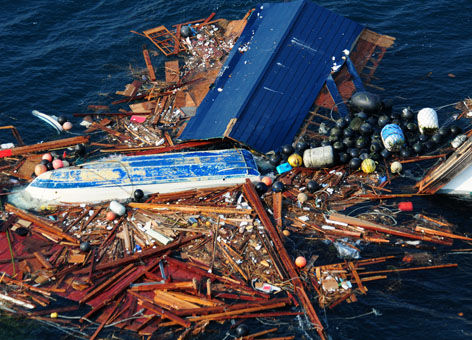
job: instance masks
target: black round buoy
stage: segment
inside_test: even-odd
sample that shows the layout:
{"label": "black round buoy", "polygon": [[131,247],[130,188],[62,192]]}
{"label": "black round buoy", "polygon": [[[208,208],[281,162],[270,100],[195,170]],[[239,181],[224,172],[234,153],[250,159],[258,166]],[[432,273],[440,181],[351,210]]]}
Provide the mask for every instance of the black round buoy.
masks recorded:
{"label": "black round buoy", "polygon": [[409,108],[405,108],[402,110],[401,117],[403,120],[408,121],[412,120],[414,118],[414,114],[412,110],[408,107]]}
{"label": "black round buoy", "polygon": [[320,186],[316,181],[312,180],[311,180],[307,183],[306,187],[309,192],[312,193],[318,190],[319,190]]}
{"label": "black round buoy", "polygon": [[272,184],[272,190],[275,192],[283,192],[285,188],[284,184],[281,182],[277,181]]}
{"label": "black round buoy", "polygon": [[342,142],[343,142],[344,145],[348,148],[353,147],[355,143],[354,139],[350,137],[345,137]]}
{"label": "black round buoy", "polygon": [[25,227],[18,227],[15,231],[18,235],[23,237],[27,235],[29,231],[29,229]]}
{"label": "black round buoy", "polygon": [[66,122],[68,121],[66,117],[61,115],[61,116],[58,117],[57,122],[62,125]]}
{"label": "black round buoy", "polygon": [[414,144],[413,147],[412,147],[415,153],[420,154],[423,152],[424,148],[422,143],[418,142]]}
{"label": "black round buoy", "polygon": [[400,156],[403,158],[407,158],[411,156],[411,152],[409,148],[408,148],[405,147],[400,150]]}
{"label": "black round buoy", "polygon": [[438,133],[435,133],[431,138],[431,139],[434,143],[439,144],[442,142],[442,135]]}
{"label": "black round buoy", "polygon": [[375,94],[365,91],[360,91],[362,92],[357,92],[353,94],[350,100],[350,103],[353,108],[358,111],[364,111],[367,113],[378,113],[382,107],[382,103],[379,96]]}
{"label": "black round buoy", "polygon": [[89,242],[87,241],[85,241],[80,243],[80,249],[82,252],[86,252],[90,251],[91,247]]}
{"label": "black round buoy", "polygon": [[349,155],[353,158],[355,158],[359,156],[360,152],[358,148],[351,148],[349,151]]}
{"label": "black round buoy", "polygon": [[419,141],[423,143],[429,140],[429,136],[424,134],[420,134],[418,137]]}
{"label": "black round buoy", "polygon": [[340,129],[344,129],[348,126],[348,122],[343,118],[341,118],[336,121],[336,126]]}
{"label": "black round buoy", "polygon": [[277,154],[272,154],[269,159],[269,163],[274,166],[277,166],[279,163],[281,159],[279,154],[275,153]]}
{"label": "black round buoy", "polygon": [[54,169],[53,166],[52,162],[49,162],[46,164],[47,170],[53,170]]}
{"label": "black round buoy", "polygon": [[356,116],[357,117],[358,117],[364,120],[368,119],[368,117],[369,117],[367,113],[363,111],[361,111],[357,113]]}
{"label": "black round buoy", "polygon": [[40,163],[47,166],[47,164],[50,162],[46,159],[42,159]]}
{"label": "black round buoy", "polygon": [[356,142],[355,146],[360,149],[367,147],[368,143],[366,139],[363,137],[359,137],[356,141]]}
{"label": "black round buoy", "polygon": [[283,154],[287,155],[288,156],[294,153],[294,149],[292,145],[288,144],[284,145],[283,145],[281,150]]}
{"label": "black round buoy", "polygon": [[462,130],[459,126],[455,125],[451,125],[450,127],[450,131],[451,135],[455,136],[461,133],[462,131]]}
{"label": "black round buoy", "polygon": [[379,143],[375,142],[371,143],[370,147],[370,151],[372,152],[379,153],[382,149],[381,145]]}
{"label": "black round buoy", "polygon": [[82,144],[77,144],[75,147],[75,153],[80,156],[84,155],[85,154],[85,150],[86,150],[84,145]]}
{"label": "black round buoy", "polygon": [[295,150],[298,154],[302,155],[304,151],[308,148],[308,143],[307,143],[304,141],[299,141],[295,146]]}
{"label": "black round buoy", "polygon": [[414,132],[418,130],[418,127],[416,123],[410,122],[406,125],[407,130],[411,132]]}
{"label": "black round buoy", "polygon": [[438,132],[441,136],[446,137],[448,136],[450,132],[450,128],[445,126],[443,126],[439,128]]}
{"label": "black round buoy", "polygon": [[386,150],[388,149],[383,149],[380,153],[380,154],[384,159],[388,159],[391,155],[390,151]]}
{"label": "black round buoy", "polygon": [[190,27],[188,26],[182,26],[180,31],[180,35],[184,38],[190,37],[192,33]]}
{"label": "black round buoy", "polygon": [[373,133],[373,129],[371,125],[371,124],[366,122],[361,125],[359,130],[362,135],[367,136],[371,135]]}
{"label": "black round buoy", "polygon": [[266,184],[262,182],[258,182],[257,184],[256,182],[255,188],[258,194],[261,195],[262,195],[267,192],[268,188]]}
{"label": "black round buoy", "polygon": [[351,121],[349,125],[349,129],[350,129],[355,132],[357,132],[360,130],[360,126],[366,121],[360,117],[354,117]]}
{"label": "black round buoy", "polygon": [[351,158],[348,153],[344,152],[342,152],[341,154],[340,152],[338,159],[341,164],[346,164],[350,159]]}
{"label": "black round buoy", "polygon": [[134,199],[138,202],[144,197],[144,192],[140,189],[136,189],[133,194]]}
{"label": "black round buoy", "polygon": [[352,129],[348,128],[346,128],[345,130],[344,128],[343,135],[345,137],[353,137],[354,135],[354,131]]}
{"label": "black round buoy", "polygon": [[356,170],[361,166],[362,160],[360,158],[354,157],[356,158],[352,158],[349,162],[349,167],[354,170]]}
{"label": "black round buoy", "polygon": [[378,118],[378,123],[377,121],[378,126],[382,128],[383,127],[389,123],[391,119],[390,118],[390,117],[386,115],[383,115]]}
{"label": "black round buoy", "polygon": [[334,150],[336,150],[338,152],[342,151],[343,149],[344,151],[345,145],[344,143],[340,141],[336,141],[333,145]]}
{"label": "black round buoy", "polygon": [[343,131],[342,129],[337,127],[333,127],[330,131],[330,136],[338,136],[338,137],[342,135],[343,135]]}
{"label": "black round buoy", "polygon": [[359,157],[361,160],[366,160],[364,159],[370,158],[370,154],[366,152],[362,152],[364,153],[361,153]]}
{"label": "black round buoy", "polygon": [[390,114],[392,112],[394,100],[393,102],[393,99],[388,98],[390,99],[386,99],[382,100],[382,103],[381,112],[384,113]]}
{"label": "black round buoy", "polygon": [[425,142],[424,145],[426,150],[432,150],[434,147],[435,146],[433,141],[431,140],[429,140]]}
{"label": "black round buoy", "polygon": [[249,332],[249,327],[244,324],[240,324],[236,329],[236,333],[238,337],[246,336]]}

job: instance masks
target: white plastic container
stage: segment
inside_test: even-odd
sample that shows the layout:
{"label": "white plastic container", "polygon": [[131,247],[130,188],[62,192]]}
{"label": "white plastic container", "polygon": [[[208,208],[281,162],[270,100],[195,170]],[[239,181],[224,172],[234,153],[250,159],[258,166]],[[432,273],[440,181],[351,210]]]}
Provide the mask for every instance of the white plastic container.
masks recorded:
{"label": "white plastic container", "polygon": [[327,146],[319,147],[305,150],[303,156],[303,162],[305,167],[310,168],[321,168],[331,166],[334,162],[334,154],[333,147],[330,145]]}
{"label": "white plastic container", "polygon": [[419,111],[417,116],[418,124],[419,129],[422,134],[433,134],[439,127],[437,112],[434,109],[430,108],[424,108]]}
{"label": "white plastic container", "polygon": [[123,205],[116,201],[111,201],[109,205],[109,209],[117,215],[120,216],[124,215],[126,211],[126,209]]}

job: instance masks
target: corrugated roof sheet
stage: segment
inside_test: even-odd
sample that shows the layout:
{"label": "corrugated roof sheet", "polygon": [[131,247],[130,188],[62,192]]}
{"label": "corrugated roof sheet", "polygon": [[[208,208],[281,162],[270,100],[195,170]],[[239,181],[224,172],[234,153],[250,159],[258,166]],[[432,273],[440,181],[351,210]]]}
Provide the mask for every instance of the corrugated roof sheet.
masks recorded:
{"label": "corrugated roof sheet", "polygon": [[260,152],[266,152],[279,149],[281,145],[291,143],[310,108],[324,84],[335,62],[338,66],[343,63],[344,50],[351,51],[357,39],[363,30],[363,26],[329,11],[307,0],[301,0],[292,2],[264,4],[255,9],[214,84],[181,135],[182,140],[219,138],[228,137],[238,141]]}

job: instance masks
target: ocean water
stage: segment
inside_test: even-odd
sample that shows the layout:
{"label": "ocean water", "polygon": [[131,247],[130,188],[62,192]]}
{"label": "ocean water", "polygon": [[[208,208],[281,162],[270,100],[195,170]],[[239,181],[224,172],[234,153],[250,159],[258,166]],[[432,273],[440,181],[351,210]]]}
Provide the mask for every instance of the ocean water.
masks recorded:
{"label": "ocean water", "polygon": [[[0,126],[15,125],[26,143],[30,144],[57,138],[56,132],[31,115],[33,108],[49,114],[68,116],[76,126],[70,134],[82,133],[82,129],[72,114],[76,112],[85,112],[88,104],[109,105],[115,91],[123,89],[130,80],[130,69],[145,68],[141,50],[143,43],[151,47],[150,41],[129,31],[141,31],[163,24],[167,26],[208,16],[211,12],[228,19],[238,19],[259,2],[219,0],[189,1],[184,0],[166,1],[82,0],[21,0],[13,1],[1,0],[0,8]],[[448,105],[469,97],[472,89],[472,0],[458,0],[402,1],[396,0],[318,0],[318,4],[367,26],[376,32],[396,37],[396,43],[385,56],[376,73],[375,85],[382,87],[385,91],[371,90],[386,98],[394,99],[395,108],[410,106],[415,110],[425,107],[438,108],[440,123],[446,121],[455,110]],[[455,340],[472,338],[472,256],[464,254],[451,255],[446,250],[435,253],[445,262],[459,263],[458,269],[413,272],[389,275],[389,280],[368,283],[369,292],[354,304],[342,304],[331,311],[319,311],[330,338],[343,340],[394,339],[442,339]],[[414,200],[415,213],[441,215],[457,225],[460,232],[472,234],[470,204],[440,197]],[[38,323],[2,318],[0,322],[0,339],[28,339],[65,338],[66,334]],[[303,318],[280,319],[278,336],[295,335],[297,339],[317,339],[316,334],[306,326]],[[201,339],[233,339],[224,329],[215,328]],[[153,62],[159,77],[164,75],[162,56],[154,56]],[[255,331],[274,327],[255,320],[248,323]],[[1,131],[1,143],[13,141],[9,132]],[[306,255],[316,254],[318,250],[307,246]],[[457,248],[470,248],[469,244],[456,243]]]}

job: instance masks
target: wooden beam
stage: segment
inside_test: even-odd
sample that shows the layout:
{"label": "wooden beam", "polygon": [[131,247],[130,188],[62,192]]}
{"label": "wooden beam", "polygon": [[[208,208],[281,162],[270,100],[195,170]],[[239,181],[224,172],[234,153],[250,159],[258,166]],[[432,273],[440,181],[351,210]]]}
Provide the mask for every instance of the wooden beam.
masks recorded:
{"label": "wooden beam", "polygon": [[65,233],[59,228],[48,221],[37,216],[27,212],[12,205],[8,203],[4,204],[4,209],[9,212],[10,212],[23,219],[29,221],[33,223],[33,228],[36,228],[40,230],[44,230],[49,233],[71,242],[79,246],[80,241],[69,235]]}
{"label": "wooden beam", "polygon": [[88,136],[78,136],[74,137],[52,141],[25,146],[22,146],[4,150],[0,154],[0,158],[5,157],[19,155],[23,155],[34,152],[45,151],[53,149],[58,149],[74,145],[88,142],[89,138]]}

